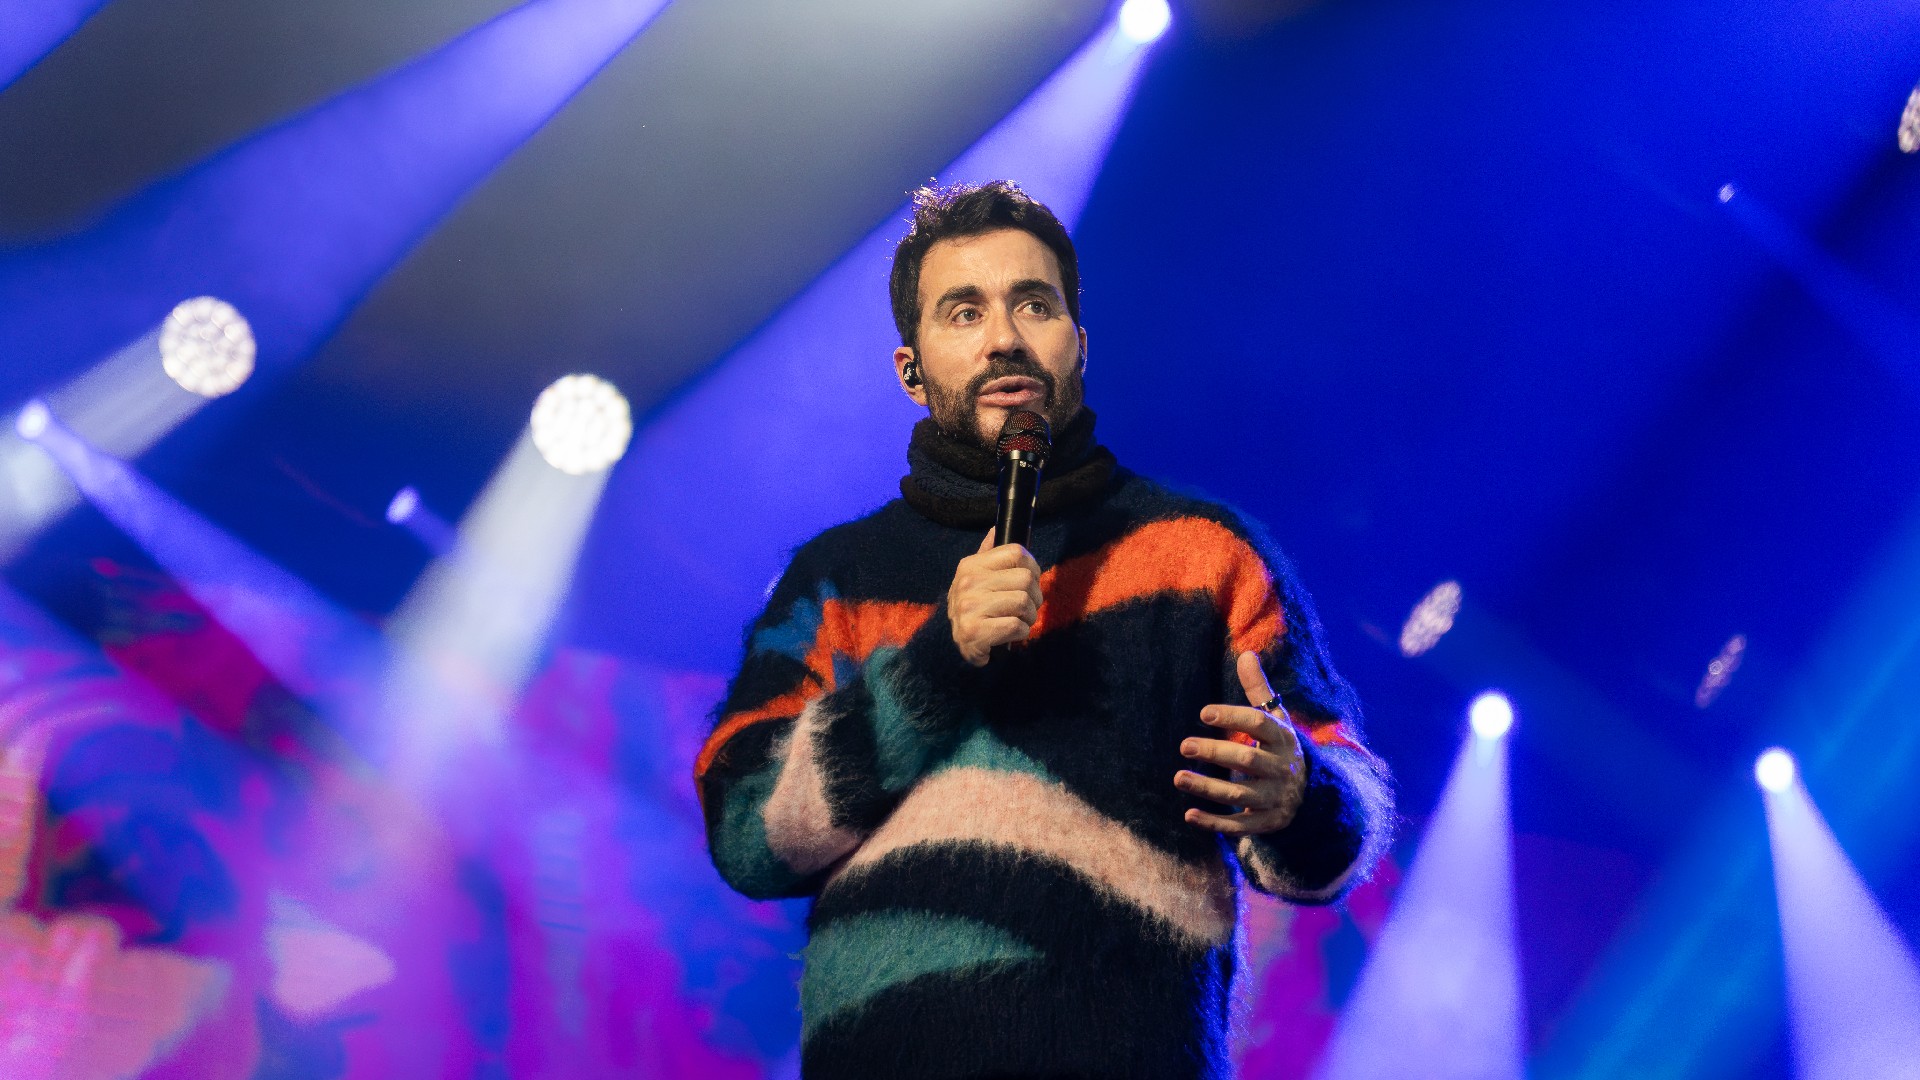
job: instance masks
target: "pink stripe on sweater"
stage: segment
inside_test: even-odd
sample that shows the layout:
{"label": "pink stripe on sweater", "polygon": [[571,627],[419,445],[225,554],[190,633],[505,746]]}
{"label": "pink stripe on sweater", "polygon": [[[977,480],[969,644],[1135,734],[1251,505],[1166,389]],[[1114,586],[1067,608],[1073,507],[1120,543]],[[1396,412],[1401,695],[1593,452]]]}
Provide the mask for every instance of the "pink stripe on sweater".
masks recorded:
{"label": "pink stripe on sweater", "polygon": [[785,756],[780,776],[762,812],[769,849],[796,873],[808,874],[827,866],[858,846],[859,834],[831,825],[831,813],[824,791],[825,778],[820,766],[817,739],[822,722],[820,702],[817,698],[801,712],[786,743],[775,748],[775,757]]}
{"label": "pink stripe on sweater", "polygon": [[1114,895],[1159,918],[1179,934],[1206,946],[1222,945],[1232,937],[1237,897],[1223,862],[1192,866],[1154,847],[1117,822],[1099,813],[1060,784],[1027,774],[962,767],[938,773],[922,781],[835,875],[875,862],[888,853],[915,844],[960,841],[984,841],[1059,860]]}

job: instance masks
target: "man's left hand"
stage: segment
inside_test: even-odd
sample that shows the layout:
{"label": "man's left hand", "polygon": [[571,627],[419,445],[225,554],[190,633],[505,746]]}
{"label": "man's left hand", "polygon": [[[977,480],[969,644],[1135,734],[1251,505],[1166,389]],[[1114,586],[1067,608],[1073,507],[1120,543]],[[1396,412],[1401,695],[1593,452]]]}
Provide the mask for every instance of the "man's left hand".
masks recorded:
{"label": "man's left hand", "polygon": [[[1249,737],[1255,745],[1228,739],[1187,738],[1181,747],[1182,756],[1223,766],[1231,770],[1231,780],[1218,780],[1186,769],[1175,774],[1174,783],[1179,789],[1219,803],[1241,807],[1241,812],[1224,816],[1189,808],[1184,820],[1235,837],[1269,833],[1283,828],[1292,821],[1304,793],[1306,764],[1301,745],[1284,709],[1276,705],[1274,714],[1255,707],[1215,704],[1200,711],[1203,722]],[[1249,702],[1265,703],[1275,698],[1256,653],[1242,652],[1237,659],[1238,673]]]}

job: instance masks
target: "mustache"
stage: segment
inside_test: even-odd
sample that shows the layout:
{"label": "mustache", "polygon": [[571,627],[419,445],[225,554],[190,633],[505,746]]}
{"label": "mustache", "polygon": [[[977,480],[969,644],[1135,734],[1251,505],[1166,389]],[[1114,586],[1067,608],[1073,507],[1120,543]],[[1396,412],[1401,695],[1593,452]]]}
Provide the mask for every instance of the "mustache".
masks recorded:
{"label": "mustache", "polygon": [[974,402],[985,385],[996,379],[1015,376],[1033,378],[1045,387],[1045,405],[1050,406],[1054,403],[1057,388],[1055,377],[1026,352],[1015,352],[989,361],[988,367],[970,380],[965,389],[965,398],[969,403]]}

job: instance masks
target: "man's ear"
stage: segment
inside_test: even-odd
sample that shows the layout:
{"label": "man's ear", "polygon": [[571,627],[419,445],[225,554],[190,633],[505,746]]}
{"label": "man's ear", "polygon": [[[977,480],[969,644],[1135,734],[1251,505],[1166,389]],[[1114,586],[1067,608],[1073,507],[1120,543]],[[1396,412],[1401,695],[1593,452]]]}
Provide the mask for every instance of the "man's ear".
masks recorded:
{"label": "man's ear", "polygon": [[1077,332],[1079,340],[1080,361],[1080,373],[1083,378],[1086,372],[1088,361],[1088,353],[1087,349],[1088,337],[1085,327],[1078,327]]}
{"label": "man's ear", "polygon": [[926,407],[928,403],[925,387],[925,374],[923,370],[919,372],[919,379],[911,385],[906,375],[908,363],[919,364],[916,349],[903,345],[894,350],[893,358],[897,380],[908,397],[921,407]]}

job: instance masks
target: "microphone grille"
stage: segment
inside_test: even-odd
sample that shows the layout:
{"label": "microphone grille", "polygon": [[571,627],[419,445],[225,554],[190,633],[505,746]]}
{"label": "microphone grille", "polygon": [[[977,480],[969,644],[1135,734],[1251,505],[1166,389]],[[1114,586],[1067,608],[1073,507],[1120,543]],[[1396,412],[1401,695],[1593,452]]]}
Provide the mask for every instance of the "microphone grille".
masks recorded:
{"label": "microphone grille", "polygon": [[1009,415],[997,439],[997,453],[1021,452],[1047,454],[1051,444],[1050,428],[1045,418],[1038,413],[1022,410]]}

